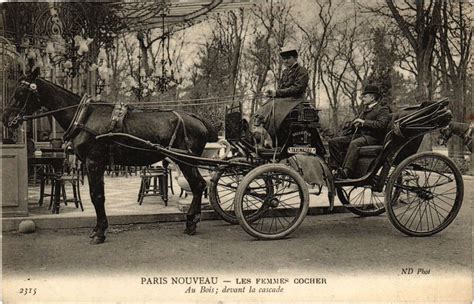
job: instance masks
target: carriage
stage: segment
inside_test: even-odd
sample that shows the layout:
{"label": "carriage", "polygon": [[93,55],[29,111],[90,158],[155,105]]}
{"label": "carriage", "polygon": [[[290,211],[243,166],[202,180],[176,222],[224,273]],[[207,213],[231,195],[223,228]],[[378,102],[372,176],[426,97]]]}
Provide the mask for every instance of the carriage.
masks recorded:
{"label": "carriage", "polygon": [[211,181],[211,204],[223,219],[231,223],[239,223],[246,232],[258,239],[277,239],[289,235],[301,224],[307,213],[311,195],[323,195],[322,187],[326,188],[330,209],[333,208],[335,194],[350,212],[360,216],[377,216],[387,211],[390,222],[400,231],[411,236],[429,236],[442,231],[454,220],[461,206],[463,198],[463,181],[460,171],[450,159],[442,154],[430,152],[416,153],[424,134],[445,127],[451,120],[447,98],[436,102],[407,108],[393,115],[383,145],[361,147],[356,175],[349,179],[335,179],[323,156],[324,152],[316,151],[315,144],[319,140],[317,112],[310,105],[303,103],[290,110],[283,124],[274,128],[273,138],[277,137],[279,132],[285,135],[280,140],[283,144],[272,149],[259,148],[249,139],[246,121],[242,119],[241,105],[228,108],[226,115],[226,138],[241,156],[228,161],[251,164],[247,167],[222,165],[218,168]]}
{"label": "carriage", "polygon": [[[226,115],[226,136],[235,153],[224,159],[212,159],[200,157],[206,142],[218,138],[203,121],[189,114],[172,111],[159,111],[128,108],[118,104],[91,102],[87,96],[81,97],[37,76],[39,71],[35,70],[31,75],[19,81],[12,100],[4,113],[3,122],[8,127],[18,127],[22,120],[53,115],[65,130],[79,158],[86,163],[91,197],[97,216],[97,224],[91,235],[91,244],[103,244],[108,223],[104,203],[105,199],[103,177],[105,166],[112,156],[117,163],[129,165],[148,165],[168,157],[177,163],[191,186],[193,199],[187,215],[185,233],[194,234],[200,218],[202,194],[206,184],[196,167],[211,168],[214,172],[209,187],[211,205],[227,222],[240,224],[247,233],[258,239],[277,239],[287,237],[299,227],[308,212],[311,195],[328,195],[329,209],[333,209],[335,195],[348,210],[360,216],[374,216],[387,212],[389,220],[399,231],[412,236],[429,236],[442,231],[454,220],[461,207],[464,189],[460,171],[448,157],[434,152],[415,153],[424,134],[447,126],[452,118],[446,99],[406,109],[394,115],[383,145],[363,147],[360,152],[358,175],[351,179],[339,180],[334,178],[324,158],[324,148],[319,137],[317,111],[305,102],[295,103],[278,123],[275,118],[272,128],[268,128],[275,143],[274,148],[255,145],[249,131],[249,124],[242,117],[242,104],[228,108]],[[48,112],[36,114],[42,106],[48,108]]]}

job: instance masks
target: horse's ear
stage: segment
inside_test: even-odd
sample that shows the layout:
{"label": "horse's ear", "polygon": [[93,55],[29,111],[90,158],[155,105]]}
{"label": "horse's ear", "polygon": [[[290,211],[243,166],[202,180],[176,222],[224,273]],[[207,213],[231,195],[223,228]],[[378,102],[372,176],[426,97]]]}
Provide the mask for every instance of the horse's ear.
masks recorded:
{"label": "horse's ear", "polygon": [[26,77],[27,81],[31,82],[35,80],[40,74],[40,69],[41,68],[37,67]]}

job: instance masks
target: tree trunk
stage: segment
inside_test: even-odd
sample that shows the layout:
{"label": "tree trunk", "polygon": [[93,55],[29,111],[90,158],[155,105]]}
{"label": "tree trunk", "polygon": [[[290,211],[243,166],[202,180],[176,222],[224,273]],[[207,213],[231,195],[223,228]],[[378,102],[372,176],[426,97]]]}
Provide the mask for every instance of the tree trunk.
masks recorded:
{"label": "tree trunk", "polygon": [[235,92],[237,83],[238,69],[242,39],[237,35],[236,35],[234,43],[234,53],[232,54],[231,71],[231,79],[230,83],[231,87],[229,88],[230,94],[228,95],[233,95]]}
{"label": "tree trunk", "polygon": [[335,134],[339,131],[339,125],[338,112],[339,112],[337,107],[333,108],[334,107],[331,107],[332,113],[331,112],[332,120],[331,129],[333,130]]}
{"label": "tree trunk", "polygon": [[144,70],[146,75],[148,76],[151,74],[150,71],[148,49],[149,46],[145,46],[145,38],[144,33],[140,32],[137,34],[137,38],[139,42],[139,45],[141,57],[141,63],[140,61],[141,66]]}
{"label": "tree trunk", "polygon": [[[450,100],[451,106],[451,110],[453,114],[453,121],[460,122],[464,122],[465,116],[465,110],[464,89],[463,84],[456,80],[453,84],[453,90],[452,99]],[[463,158],[464,152],[465,151],[464,146],[464,142],[458,136],[453,136],[450,141],[448,148],[449,158]]]}
{"label": "tree trunk", "polygon": [[339,130],[339,112],[337,98],[337,94],[333,94],[333,100],[334,102],[330,104],[332,111],[331,115],[332,117],[332,129],[334,132],[335,135]]}

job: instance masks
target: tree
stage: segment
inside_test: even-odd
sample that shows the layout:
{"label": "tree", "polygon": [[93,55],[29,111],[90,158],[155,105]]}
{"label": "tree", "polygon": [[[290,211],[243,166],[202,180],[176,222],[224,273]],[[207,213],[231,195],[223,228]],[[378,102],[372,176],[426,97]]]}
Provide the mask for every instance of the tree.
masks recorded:
{"label": "tree", "polygon": [[433,61],[433,54],[436,41],[436,35],[439,29],[441,22],[441,11],[442,1],[433,0],[425,1],[423,0],[415,1],[413,5],[410,1],[405,1],[405,7],[400,7],[398,1],[396,5],[393,0],[385,0],[395,21],[412,48],[415,54],[416,64],[417,98],[420,100],[432,99],[433,93],[433,86],[431,69]]}
{"label": "tree", "polygon": [[342,104],[343,86],[343,80],[350,66],[349,61],[344,53],[346,49],[350,49],[353,42],[354,29],[349,26],[346,19],[343,23],[338,24],[338,28],[334,31],[333,35],[334,40],[329,44],[321,58],[319,72],[320,70],[320,77],[326,92],[331,110],[331,125],[334,131],[340,129],[340,105]]}
{"label": "tree", "polygon": [[354,16],[350,19],[348,19],[348,25],[352,24],[352,33],[344,39],[348,39],[348,48],[342,51],[342,55],[349,64],[348,72],[342,77],[342,93],[349,99],[351,108],[354,115],[358,114],[360,110],[359,96],[359,92],[364,84],[368,82],[369,73],[373,70],[373,62],[375,46],[379,46],[378,44],[372,43],[373,39],[369,36],[372,30],[369,28],[366,20],[362,20],[358,17],[356,9],[354,7]]}
{"label": "tree", "polygon": [[291,10],[290,4],[276,5],[271,0],[269,4],[263,5],[256,5],[252,11],[252,28],[255,29],[251,33],[252,37],[246,55],[248,62],[247,67],[251,75],[249,78],[250,82],[248,85],[253,95],[251,100],[250,111],[252,116],[260,103],[263,89],[267,83],[269,72],[273,71],[275,66],[278,67],[279,61],[279,49],[286,41],[289,35],[287,32],[292,30],[292,26],[288,24]]}
{"label": "tree", "polygon": [[[451,108],[455,121],[464,121],[466,116],[466,112],[468,88],[468,70],[472,55],[470,51],[473,32],[471,27],[472,19],[472,6],[460,2],[453,3],[443,2],[442,7],[441,29],[438,35],[439,45],[437,51],[438,62],[436,67],[440,72],[441,91],[442,95],[451,97]],[[464,149],[464,146],[461,140],[457,139],[450,142],[449,149],[451,156],[459,157]]]}
{"label": "tree", "polygon": [[[309,82],[309,88],[307,91],[308,98],[316,102],[317,98],[317,84],[319,81],[320,73],[318,73],[321,57],[328,44],[328,41],[334,28],[333,19],[334,15],[338,8],[342,5],[341,1],[337,2],[334,4],[332,0],[327,1],[319,0],[314,0],[314,2],[317,7],[317,18],[312,19],[313,22],[306,26],[301,21],[295,20],[297,26],[301,31],[306,42],[307,48],[306,52],[301,52],[303,61],[306,61],[309,68],[310,79]],[[317,108],[320,105],[316,104]]]}
{"label": "tree", "polygon": [[[219,13],[215,15],[209,20],[210,30],[209,36],[205,37],[205,41],[200,47],[197,60],[192,68],[192,72],[190,78],[191,85],[186,88],[185,98],[194,99],[201,99],[205,103],[211,103],[220,100],[219,98],[234,95],[240,88],[239,83],[242,48],[247,32],[247,18],[242,8],[235,11],[230,11],[224,14]],[[224,106],[217,104],[196,107],[192,110],[213,122],[217,123],[223,120]]]}

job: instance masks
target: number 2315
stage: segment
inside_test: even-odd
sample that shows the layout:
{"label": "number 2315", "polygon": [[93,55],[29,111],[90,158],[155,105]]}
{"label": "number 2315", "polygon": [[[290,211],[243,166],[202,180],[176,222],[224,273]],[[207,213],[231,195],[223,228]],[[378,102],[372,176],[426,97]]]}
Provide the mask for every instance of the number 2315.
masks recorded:
{"label": "number 2315", "polygon": [[38,288],[20,288],[19,290],[19,294],[26,295],[36,295],[37,289]]}

